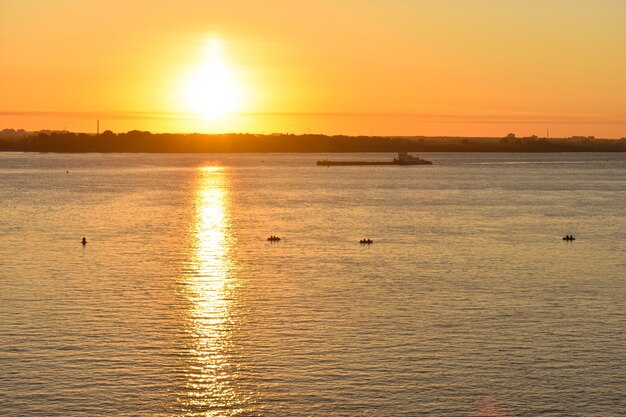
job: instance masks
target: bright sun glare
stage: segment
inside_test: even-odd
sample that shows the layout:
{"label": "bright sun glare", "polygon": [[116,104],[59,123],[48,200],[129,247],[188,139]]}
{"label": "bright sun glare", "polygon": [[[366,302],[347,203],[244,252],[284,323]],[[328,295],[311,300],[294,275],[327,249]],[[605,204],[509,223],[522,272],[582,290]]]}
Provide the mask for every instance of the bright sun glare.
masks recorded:
{"label": "bright sun glare", "polygon": [[235,79],[233,71],[223,57],[221,41],[214,39],[207,41],[204,60],[196,71],[191,76],[186,86],[185,102],[188,110],[199,117],[209,120],[222,120],[229,114],[239,109],[241,98],[241,91]]}

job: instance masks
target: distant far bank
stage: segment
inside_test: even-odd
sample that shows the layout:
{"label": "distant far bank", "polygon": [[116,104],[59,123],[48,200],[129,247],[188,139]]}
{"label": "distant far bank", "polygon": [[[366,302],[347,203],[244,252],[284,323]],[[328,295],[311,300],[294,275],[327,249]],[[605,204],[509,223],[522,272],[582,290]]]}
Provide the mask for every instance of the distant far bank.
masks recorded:
{"label": "distant far bank", "polygon": [[224,134],[156,134],[137,130],[117,134],[107,130],[99,135],[61,131],[49,131],[27,132],[23,130],[5,129],[0,132],[0,151],[79,153],[93,152],[102,153],[236,153],[241,152],[272,153],[395,152],[403,151],[410,152],[626,152],[626,139],[604,139],[592,137],[553,138],[525,137],[519,138],[512,134],[502,138],[484,137],[358,136],[332,136],[317,134],[244,134],[240,133]]}

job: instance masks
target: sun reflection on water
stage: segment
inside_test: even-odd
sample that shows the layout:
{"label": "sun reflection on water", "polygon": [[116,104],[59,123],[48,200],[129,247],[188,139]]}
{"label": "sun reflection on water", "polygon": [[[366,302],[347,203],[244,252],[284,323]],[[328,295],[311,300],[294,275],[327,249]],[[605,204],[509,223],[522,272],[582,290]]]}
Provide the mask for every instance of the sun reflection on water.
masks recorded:
{"label": "sun reflection on water", "polygon": [[194,250],[181,285],[186,299],[189,301],[188,314],[189,327],[188,331],[191,341],[188,360],[186,396],[181,400],[187,415],[199,415],[206,416],[235,414],[241,406],[243,398],[237,392],[235,383],[236,369],[233,359],[235,348],[231,340],[236,318],[233,311],[237,293],[238,283],[234,273],[236,269],[229,255],[232,245],[232,237],[230,233],[228,182],[225,170],[220,167],[205,167],[199,171],[195,194],[195,219],[191,233],[194,238]]}

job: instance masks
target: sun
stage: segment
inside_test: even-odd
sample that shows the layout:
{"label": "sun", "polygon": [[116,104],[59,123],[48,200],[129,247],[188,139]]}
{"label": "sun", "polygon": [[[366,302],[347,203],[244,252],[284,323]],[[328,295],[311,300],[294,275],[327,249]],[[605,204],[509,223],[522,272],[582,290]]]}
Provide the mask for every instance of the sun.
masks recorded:
{"label": "sun", "polygon": [[207,41],[204,60],[190,76],[186,83],[184,100],[187,111],[192,113],[198,117],[207,120],[222,120],[229,114],[238,110],[241,104],[241,90],[236,80],[234,71],[224,59],[222,51],[222,42],[216,38]]}

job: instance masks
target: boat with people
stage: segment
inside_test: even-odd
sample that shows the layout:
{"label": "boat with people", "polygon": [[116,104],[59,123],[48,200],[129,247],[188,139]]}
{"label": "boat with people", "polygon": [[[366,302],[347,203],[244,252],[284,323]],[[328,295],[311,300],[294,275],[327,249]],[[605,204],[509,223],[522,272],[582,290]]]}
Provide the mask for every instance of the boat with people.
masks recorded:
{"label": "boat with people", "polygon": [[318,166],[336,166],[369,165],[399,165],[403,166],[416,165],[432,165],[432,162],[410,154],[406,152],[399,152],[397,158],[395,158],[391,161],[359,161],[341,160],[337,161],[325,160],[316,161]]}

